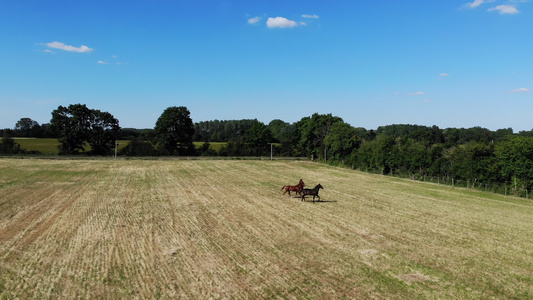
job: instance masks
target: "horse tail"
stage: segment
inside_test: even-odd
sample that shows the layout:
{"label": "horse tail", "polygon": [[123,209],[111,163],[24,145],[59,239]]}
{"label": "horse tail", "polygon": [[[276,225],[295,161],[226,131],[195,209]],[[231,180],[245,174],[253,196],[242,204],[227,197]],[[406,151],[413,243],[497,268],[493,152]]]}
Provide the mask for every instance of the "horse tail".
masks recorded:
{"label": "horse tail", "polygon": [[287,186],[284,186],[280,189],[282,190]]}

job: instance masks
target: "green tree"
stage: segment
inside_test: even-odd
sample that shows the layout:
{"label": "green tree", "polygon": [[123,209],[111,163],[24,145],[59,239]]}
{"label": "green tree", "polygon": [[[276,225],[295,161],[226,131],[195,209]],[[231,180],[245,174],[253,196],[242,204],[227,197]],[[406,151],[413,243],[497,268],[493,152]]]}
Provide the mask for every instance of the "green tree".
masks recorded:
{"label": "green tree", "polygon": [[378,135],[375,141],[374,139],[375,145],[372,154],[371,159],[373,167],[380,170],[381,174],[387,174],[394,170],[394,169],[398,164],[396,160],[398,159],[397,153],[397,149],[396,145],[395,140],[392,136],[382,135]]}
{"label": "green tree", "polygon": [[90,110],[86,105],[78,104],[74,104],[67,107],[61,106],[52,112],[51,126],[53,130],[59,132],[60,137],[59,139],[59,154],[77,154],[85,151],[85,143],[88,137],[90,114]]}
{"label": "green tree", "polygon": [[444,143],[439,143],[431,146],[429,150],[430,167],[428,169],[428,174],[431,176],[436,176],[438,177],[447,175],[448,173],[449,164],[447,160],[444,155],[446,149]]}
{"label": "green tree", "polygon": [[42,131],[41,127],[38,122],[35,121],[30,118],[22,118],[16,123],[15,128],[15,132],[16,136],[27,137],[38,137],[42,134],[41,130]]}
{"label": "green tree", "polygon": [[333,124],[329,133],[326,137],[324,141],[324,145],[328,148],[329,159],[340,160],[342,161],[361,145],[361,140],[358,136],[358,130],[347,123],[342,122],[338,122]]}
{"label": "green tree", "polygon": [[13,154],[24,153],[19,144],[15,142],[15,140],[10,136],[8,131],[6,130],[2,139],[0,142],[0,153],[3,154]]}
{"label": "green tree", "polygon": [[115,141],[119,134],[120,128],[118,124],[118,120],[113,117],[114,116],[107,112],[102,112],[98,110],[91,110],[91,127],[89,128],[88,143],[90,144],[91,148],[90,154],[99,155],[107,155],[111,154]]}
{"label": "green tree", "polygon": [[284,138],[283,134],[286,127],[290,126],[290,124],[279,119],[276,119],[271,121],[268,125],[268,126],[272,133],[272,136],[278,141],[280,141],[284,139]]}
{"label": "green tree", "polygon": [[399,152],[396,160],[396,164],[402,172],[407,172],[408,175],[417,174],[424,175],[426,171],[430,164],[429,158],[429,154],[426,147],[423,144],[423,142],[416,141],[414,138],[406,138],[401,139],[401,142],[397,143],[397,147]]}
{"label": "green tree", "polygon": [[59,154],[78,154],[85,151],[85,144],[88,143],[91,147],[90,154],[99,155],[108,155],[112,153],[114,142],[120,129],[118,122],[111,114],[88,108],[85,104],[74,104],[67,107],[61,106],[52,112],[52,117],[51,124],[52,130],[58,132],[60,137]]}
{"label": "green tree", "polygon": [[[511,128],[507,128],[505,129],[501,129],[495,130],[497,131],[493,133],[494,140],[497,142],[497,141],[506,140],[511,137],[512,137],[513,133],[513,129]],[[522,133],[522,132],[523,131],[519,132]]]}
{"label": "green tree", "polygon": [[480,182],[485,183],[492,181],[494,176],[492,174],[493,168],[491,167],[494,163],[494,147],[491,145],[478,142],[470,142],[465,144],[464,144],[448,149],[445,156],[449,160],[450,166],[450,175],[454,178],[467,180],[472,185]]}
{"label": "green tree", "polygon": [[372,155],[374,151],[375,145],[378,143],[374,140],[366,142],[365,142],[357,149],[356,154],[352,154],[352,158],[356,163],[355,162],[356,167],[357,167],[366,171],[372,171],[376,168],[375,167],[372,163]]}
{"label": "green tree", "polygon": [[260,122],[256,122],[252,127],[245,132],[244,140],[246,144],[248,154],[255,156],[266,155],[269,151],[269,143],[272,143],[274,139],[270,130],[268,126]]}
{"label": "green tree", "polygon": [[275,151],[281,155],[286,156],[290,156],[299,155],[297,148],[299,137],[295,132],[295,125],[287,123],[278,119],[271,121],[268,125],[274,138],[274,142],[279,142],[281,146],[277,147],[275,145]]}
{"label": "green tree", "polygon": [[333,125],[338,122],[343,122],[342,118],[333,116],[330,114],[323,115],[316,113],[310,117],[302,118],[296,125],[296,133],[298,133],[300,137],[299,143],[298,145],[304,154],[313,156],[313,158],[324,157],[324,150],[325,148],[324,141],[326,137],[330,132]]}
{"label": "green tree", "polygon": [[241,141],[244,136],[245,132],[258,122],[257,119],[244,119],[242,120],[231,120],[221,121],[217,120],[211,121],[202,121],[194,124],[195,133],[193,139],[195,141],[223,142],[234,141]]}
{"label": "green tree", "polygon": [[530,188],[533,184],[533,138],[524,136],[516,136],[507,141],[499,142],[495,147],[495,154],[499,171],[503,181],[511,183],[513,187],[516,190],[520,188],[525,189]]}
{"label": "green tree", "polygon": [[157,120],[155,128],[155,136],[156,140],[169,155],[195,155],[195,148],[193,142],[193,138],[195,131],[189,110],[185,107],[181,106],[179,107],[168,107]]}

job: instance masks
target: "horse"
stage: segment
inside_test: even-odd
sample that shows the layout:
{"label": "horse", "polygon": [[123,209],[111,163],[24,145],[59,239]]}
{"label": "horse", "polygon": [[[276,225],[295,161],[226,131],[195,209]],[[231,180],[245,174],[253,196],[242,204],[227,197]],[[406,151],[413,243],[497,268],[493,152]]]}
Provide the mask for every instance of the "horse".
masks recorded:
{"label": "horse", "polygon": [[305,185],[305,184],[301,178],[299,182],[297,185],[293,186],[288,185],[284,186],[283,186],[281,190],[285,189],[285,192],[283,193],[283,197],[288,191],[290,197],[290,192],[293,191],[299,194],[301,193],[301,191]]}
{"label": "horse", "polygon": [[317,196],[320,201],[320,196],[318,195],[319,191],[319,189],[324,189],[322,185],[320,184],[319,184],[312,189],[303,189],[301,192],[301,201],[303,201],[305,200],[305,196],[313,196],[313,204],[315,201],[315,196],[316,198]]}

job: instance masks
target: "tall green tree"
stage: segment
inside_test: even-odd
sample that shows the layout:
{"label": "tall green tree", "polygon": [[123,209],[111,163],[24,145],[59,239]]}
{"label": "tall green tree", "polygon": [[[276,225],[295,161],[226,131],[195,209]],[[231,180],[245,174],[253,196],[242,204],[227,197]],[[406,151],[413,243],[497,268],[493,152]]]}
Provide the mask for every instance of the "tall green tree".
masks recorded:
{"label": "tall green tree", "polygon": [[168,107],[157,120],[155,128],[155,139],[169,155],[195,155],[195,148],[193,142],[193,138],[195,131],[189,110],[185,106],[175,107]]}
{"label": "tall green tree", "polygon": [[350,155],[353,151],[358,149],[361,144],[361,139],[358,135],[358,130],[347,123],[342,122],[338,122],[333,124],[329,133],[326,137],[324,141],[324,145],[329,149],[329,159],[339,160],[343,160]]}
{"label": "tall green tree", "polygon": [[524,188],[530,188],[533,184],[533,138],[524,136],[516,136],[507,141],[499,142],[495,147],[495,155],[497,159],[499,172],[504,182],[511,183],[514,189],[516,189],[520,186]]}
{"label": "tall green tree", "polygon": [[429,154],[430,166],[428,169],[428,174],[431,176],[440,177],[448,175],[449,164],[447,160],[444,156],[446,149],[444,143],[438,143],[431,146],[429,150]]}
{"label": "tall green tree", "polygon": [[91,126],[89,130],[88,142],[91,147],[90,153],[96,155],[107,155],[111,154],[115,141],[119,134],[120,128],[118,124],[118,120],[113,117],[114,116],[107,112],[102,112],[98,110],[92,110],[91,119]]}
{"label": "tall green tree", "polygon": [[60,106],[52,112],[51,126],[53,130],[58,132],[60,136],[59,141],[59,154],[78,154],[85,151],[85,145],[89,132],[90,109],[86,105],[78,104],[74,104],[67,107]]}
{"label": "tall green tree", "polygon": [[78,154],[85,151],[85,144],[88,143],[91,147],[90,154],[97,155],[108,155],[112,153],[113,146],[120,129],[118,120],[114,118],[111,114],[88,108],[85,104],[74,104],[67,107],[61,106],[52,112],[51,126],[53,130],[58,132],[60,137],[59,154]]}
{"label": "tall green tree", "polygon": [[289,126],[290,126],[290,124],[279,119],[276,119],[271,121],[268,125],[268,126],[272,133],[272,136],[278,141],[280,141],[284,139],[283,134],[285,128]]}
{"label": "tall green tree", "polygon": [[381,174],[388,174],[395,169],[398,165],[399,156],[398,155],[398,149],[396,145],[395,139],[391,136],[383,135],[378,135],[376,140],[372,141],[375,143],[371,159],[373,166],[381,171]]}
{"label": "tall green tree", "polygon": [[300,134],[299,146],[303,153],[310,155],[314,158],[320,157],[324,157],[324,150],[325,148],[324,141],[326,137],[330,132],[333,125],[338,122],[343,122],[342,118],[334,116],[330,114],[321,114],[315,113],[310,117],[302,118],[296,125],[296,133]]}
{"label": "tall green tree", "polygon": [[269,143],[272,143],[274,139],[271,132],[270,128],[264,124],[258,121],[251,128],[246,131],[244,138],[245,143],[248,150],[248,154],[255,156],[265,155],[270,151]]}
{"label": "tall green tree", "polygon": [[477,142],[469,142],[455,147],[449,148],[446,152],[445,157],[449,160],[450,168],[450,175],[454,178],[466,180],[472,185],[481,182],[489,182],[493,180],[493,168],[490,166],[494,164],[494,147],[489,144]]}
{"label": "tall green tree", "polygon": [[375,145],[378,143],[374,140],[368,141],[363,143],[355,152],[351,157],[354,162],[355,160],[355,166],[366,171],[373,171],[375,168],[372,161],[372,155],[374,151]]}
{"label": "tall green tree", "polygon": [[42,135],[42,131],[41,127],[37,121],[35,121],[30,118],[21,118],[15,125],[15,133],[17,136],[26,137],[38,137]]}
{"label": "tall green tree", "polygon": [[429,160],[429,152],[422,142],[417,141],[413,138],[404,138],[399,142],[397,142],[397,147],[400,155],[396,158],[397,165],[401,172],[406,172],[409,174],[413,174],[417,173],[422,175],[426,173],[426,169],[430,166],[431,162]]}

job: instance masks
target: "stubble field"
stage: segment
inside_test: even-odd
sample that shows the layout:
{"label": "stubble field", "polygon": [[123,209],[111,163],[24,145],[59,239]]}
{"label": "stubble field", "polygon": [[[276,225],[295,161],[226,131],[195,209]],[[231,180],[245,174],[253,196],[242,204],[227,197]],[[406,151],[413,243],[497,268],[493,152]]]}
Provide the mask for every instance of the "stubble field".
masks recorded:
{"label": "stubble field", "polygon": [[[254,299],[275,298],[298,299],[354,299],[472,298],[525,299],[533,297],[533,201],[364,173],[302,161],[160,160],[72,160],[0,159],[0,299]],[[320,193],[323,201],[314,203],[282,195],[281,186],[296,183],[301,177],[310,188],[319,183],[325,187]]]}

